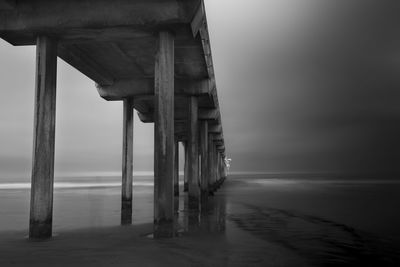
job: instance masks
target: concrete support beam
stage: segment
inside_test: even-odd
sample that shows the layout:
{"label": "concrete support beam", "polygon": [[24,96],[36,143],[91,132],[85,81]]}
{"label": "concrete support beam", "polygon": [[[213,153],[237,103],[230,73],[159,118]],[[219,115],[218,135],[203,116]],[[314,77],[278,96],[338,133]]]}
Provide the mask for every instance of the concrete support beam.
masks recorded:
{"label": "concrete support beam", "polygon": [[214,139],[214,142],[222,141],[222,143],[224,139],[222,134],[220,133],[218,134],[214,134],[213,141]]}
{"label": "concrete support beam", "polygon": [[173,206],[174,200],[173,184],[174,178],[174,106],[174,37],[170,32],[166,31],[159,32],[158,50],[156,55],[155,70],[155,127],[154,178],[154,207],[155,237],[169,236],[173,235],[173,228],[174,210]]}
{"label": "concrete support beam", "polygon": [[221,175],[222,179],[225,179],[226,177],[226,169],[225,158],[222,154],[221,156]]}
{"label": "concrete support beam", "polygon": [[214,144],[213,148],[213,152],[214,156],[213,159],[214,159],[213,163],[214,175],[213,180],[213,184],[215,188],[214,191],[216,191],[216,187],[215,187],[218,180],[218,155],[215,144]]}
{"label": "concrete support beam", "polygon": [[123,136],[122,159],[122,177],[121,212],[121,224],[132,224],[132,207],[133,183],[133,127],[134,123],[133,108],[133,99],[125,99],[123,102]]}
{"label": "concrete support beam", "polygon": [[212,125],[214,126],[209,126],[209,133],[219,134],[222,133],[222,126],[220,125]]}
{"label": "concrete support beam", "polygon": [[211,50],[208,31],[207,28],[208,28],[207,23],[205,12],[204,2],[202,1],[198,8],[198,9],[191,23],[192,31],[195,37],[198,33],[199,33],[201,37],[205,59],[207,66],[209,66],[208,71],[209,77],[214,77],[213,60],[212,62]]}
{"label": "concrete support beam", "polygon": [[215,181],[216,191],[217,189],[217,184],[219,180],[219,155],[217,151],[215,154],[216,158],[215,156],[215,168],[216,174]]}
{"label": "concrete support beam", "polygon": [[196,97],[190,97],[189,104],[189,122],[188,120],[189,127],[188,150],[189,158],[188,162],[189,172],[188,180],[189,194],[189,207],[193,209],[198,209],[199,205],[200,196],[199,183],[199,175],[198,171],[199,167],[198,160],[199,159],[198,152],[198,123],[199,125],[198,116],[198,102]]}
{"label": "concrete support beam", "polygon": [[217,152],[217,174],[218,172],[217,179],[217,183],[221,178],[221,156],[219,152]]}
{"label": "concrete support beam", "polygon": [[201,166],[201,192],[202,196],[207,196],[208,194],[208,181],[209,173],[208,160],[209,162],[208,155],[208,121],[201,121],[200,124],[200,144]]}
{"label": "concrete support beam", "polygon": [[54,177],[54,161],[55,139],[56,98],[57,55],[57,42],[48,37],[42,36],[37,37],[36,52],[36,72],[34,122],[34,131],[33,158],[31,188],[30,218],[29,233],[29,238],[48,238],[52,236],[53,191]]}
{"label": "concrete support beam", "polygon": [[186,121],[185,123],[180,123],[176,122],[175,125],[175,129],[174,127],[175,133],[176,135],[187,134],[187,131],[188,129]]}
{"label": "concrete support beam", "polygon": [[188,141],[187,141],[185,142],[184,143],[184,150],[185,154],[184,167],[184,192],[188,192],[188,188],[189,188],[188,184],[189,170],[189,156],[188,147],[189,149]]}
{"label": "concrete support beam", "polygon": [[179,142],[177,138],[176,137],[175,142],[174,167],[174,196],[179,196]]}
{"label": "concrete support beam", "polygon": [[225,146],[223,145],[217,145],[217,150],[220,152],[224,152],[225,150]]}
{"label": "concrete support beam", "polygon": [[[114,79],[113,75],[102,66],[100,65],[84,51],[81,50],[78,46],[74,45],[67,48],[63,45],[59,45],[58,49],[58,53],[59,57],[69,64],[77,69],[91,79],[95,81],[100,82],[103,84],[114,84]],[[119,100],[123,100],[124,98],[120,98]],[[125,98],[130,98],[127,95]]]}
{"label": "concrete support beam", "polygon": [[[198,120],[217,120],[217,119],[219,115],[219,111],[216,109],[211,109],[201,108],[199,109],[198,110]],[[145,123],[150,123],[154,121],[154,117],[153,113],[138,113],[139,115],[140,120]],[[186,120],[187,118],[187,111],[181,110],[176,110],[174,116],[174,120],[179,121]]]}
{"label": "concrete support beam", "polygon": [[[117,101],[126,98],[141,96],[152,95],[154,94],[154,82],[150,79],[145,79],[144,78],[140,79],[119,80],[110,85],[97,85],[97,89],[100,96],[105,99],[109,101]],[[191,80],[175,79],[175,95],[199,95],[206,94],[210,93],[209,89],[209,85],[210,81],[208,79],[204,79],[200,80],[196,79]]]}
{"label": "concrete support beam", "polygon": [[213,194],[212,185],[213,187],[214,180],[213,182],[214,172],[213,164],[214,158],[213,148],[214,146],[213,140],[213,136],[214,135],[210,134],[208,136],[208,174],[209,172],[208,179],[208,188],[209,194]]}
{"label": "concrete support beam", "polygon": [[[5,16],[0,16],[0,31],[21,33],[30,32],[46,32],[57,34],[56,38],[65,39],[81,39],[86,37],[80,34],[75,38],[68,36],[68,29],[97,29],[122,27],[129,27],[131,31],[142,31],[145,29],[155,30],[172,24],[189,23],[193,13],[188,11],[194,7],[186,8],[189,4],[193,6],[197,5],[197,1],[189,0],[183,2],[171,0],[157,1],[142,1],[120,0],[116,1],[98,0],[94,2],[91,0],[69,1],[56,1],[19,1],[15,12],[11,12]],[[4,6],[11,6],[14,1],[8,0],[2,0]],[[112,36],[115,41],[120,36],[115,34]]]}
{"label": "concrete support beam", "polygon": [[200,109],[199,118],[199,120],[218,120],[218,119],[220,115],[219,110],[215,108],[209,109],[209,108],[207,109],[203,108],[205,109]]}

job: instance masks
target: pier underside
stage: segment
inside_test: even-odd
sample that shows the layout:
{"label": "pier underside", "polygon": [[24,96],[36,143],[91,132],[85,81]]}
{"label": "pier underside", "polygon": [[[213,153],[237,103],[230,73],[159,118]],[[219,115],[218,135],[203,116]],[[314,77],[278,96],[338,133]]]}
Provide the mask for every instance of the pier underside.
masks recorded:
{"label": "pier underside", "polygon": [[[173,219],[173,180],[176,154],[176,142],[184,142],[187,149],[188,180],[190,197],[197,200],[201,183],[203,192],[208,192],[207,187],[214,188],[220,178],[226,176],[221,169],[225,155],[225,147],[204,3],[200,0],[118,0],[114,1],[100,0],[73,0],[69,1],[53,0],[0,0],[0,37],[15,46],[37,45],[37,64],[35,126],[35,152],[33,161],[36,168],[32,176],[32,183],[38,185],[32,188],[31,213],[31,237],[51,236],[51,228],[42,226],[51,224],[54,145],[54,136],[46,134],[54,131],[54,123],[49,125],[48,120],[54,121],[55,107],[55,88],[56,70],[53,64],[57,56],[94,81],[100,96],[109,101],[124,101],[124,126],[122,210],[132,213],[132,149],[128,148],[133,145],[133,118],[130,110],[136,109],[142,122],[155,124],[155,222],[165,223]],[[37,205],[43,205],[47,207],[43,214],[37,214],[34,210],[40,210]],[[199,174],[198,160],[200,152],[203,165]],[[54,106],[50,111],[43,109],[42,105]],[[41,151],[47,151],[44,157]]]}

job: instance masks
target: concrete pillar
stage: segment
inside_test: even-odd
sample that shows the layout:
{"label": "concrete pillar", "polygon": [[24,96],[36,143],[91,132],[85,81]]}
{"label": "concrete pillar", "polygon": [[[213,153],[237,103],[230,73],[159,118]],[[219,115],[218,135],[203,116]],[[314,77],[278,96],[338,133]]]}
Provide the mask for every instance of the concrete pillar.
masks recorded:
{"label": "concrete pillar", "polygon": [[121,224],[132,224],[132,199],[133,167],[133,127],[134,123],[133,108],[133,99],[124,99],[123,104],[123,136],[122,159],[122,173],[121,216]]}
{"label": "concrete pillar", "polygon": [[155,64],[155,107],[154,116],[155,120],[154,167],[154,226],[155,230],[154,233],[155,237],[173,236],[173,228],[174,210],[173,206],[174,200],[174,192],[173,188],[174,178],[174,88],[174,37],[169,31],[163,31],[159,33],[158,48]]}
{"label": "concrete pillar", "polygon": [[222,154],[220,152],[220,167],[219,165],[220,169],[220,178],[222,179],[224,178],[223,169],[224,162]]}
{"label": "concrete pillar", "polygon": [[212,167],[213,171],[213,188],[215,192],[216,190],[216,186],[218,174],[217,173],[217,153],[215,144],[213,144],[213,163]]}
{"label": "concrete pillar", "polygon": [[200,144],[201,166],[201,192],[202,196],[207,196],[208,194],[208,179],[209,175],[208,158],[208,121],[201,121],[200,126]]}
{"label": "concrete pillar", "polygon": [[209,194],[213,195],[213,176],[214,172],[213,167],[213,148],[214,144],[213,140],[213,136],[212,134],[208,134],[208,174],[209,172],[208,179],[208,188]]}
{"label": "concrete pillar", "polygon": [[36,46],[36,73],[35,92],[34,125],[33,161],[32,166],[31,193],[30,212],[29,238],[48,238],[52,236],[53,191],[54,177],[55,124],[56,112],[56,87],[57,65],[57,42],[49,37],[38,36]]}
{"label": "concrete pillar", "polygon": [[220,188],[224,180],[223,169],[223,157],[221,151],[219,154],[219,166],[218,164],[219,172],[219,178],[218,185]]}
{"label": "concrete pillar", "polygon": [[215,150],[214,155],[215,153],[214,162],[214,171],[215,169],[214,186],[216,192],[218,189],[219,174],[218,165],[218,161],[219,161],[218,157],[218,153],[215,145],[214,147],[214,152]]}
{"label": "concrete pillar", "polygon": [[179,196],[179,142],[177,138],[176,138],[175,142],[174,167],[174,194],[175,196]]}
{"label": "concrete pillar", "polygon": [[189,208],[194,209],[199,209],[199,204],[200,196],[198,166],[198,105],[198,99],[193,96],[189,98],[189,127],[188,150],[189,158],[188,162],[189,172],[188,180],[189,192]]}
{"label": "concrete pillar", "polygon": [[217,182],[219,185],[219,182],[221,178],[221,156],[219,152],[217,150],[217,167],[216,165],[217,169]]}
{"label": "concrete pillar", "polygon": [[220,179],[219,165],[220,161],[219,153],[216,147],[215,146],[216,152],[216,163],[215,167],[216,171],[216,182],[218,185],[218,183]]}
{"label": "concrete pillar", "polygon": [[225,160],[226,158],[225,156],[224,161],[223,168],[224,178],[227,178],[228,174],[227,164]]}
{"label": "concrete pillar", "polygon": [[184,192],[188,192],[188,185],[189,167],[189,159],[188,146],[188,142],[184,142],[184,151],[185,155],[184,166]]}

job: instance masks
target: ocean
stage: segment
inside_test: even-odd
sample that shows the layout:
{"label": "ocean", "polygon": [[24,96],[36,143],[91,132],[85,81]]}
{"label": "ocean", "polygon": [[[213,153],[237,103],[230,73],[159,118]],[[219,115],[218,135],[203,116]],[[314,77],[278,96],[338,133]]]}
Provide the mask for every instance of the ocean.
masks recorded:
{"label": "ocean", "polygon": [[[177,210],[178,237],[174,241],[176,246],[181,246],[185,237],[212,236],[218,235],[219,241],[223,240],[225,248],[219,252],[226,256],[215,255],[198,266],[263,266],[267,263],[272,266],[400,266],[400,216],[399,212],[400,196],[400,181],[383,179],[343,178],[330,176],[283,174],[242,174],[230,176],[218,192],[207,203],[203,203],[203,211],[198,214],[187,210],[186,194],[181,193],[175,204],[179,206]],[[71,232],[92,229],[108,231],[111,227],[119,227],[121,218],[120,211],[120,177],[76,177],[55,179],[53,227],[54,235],[61,238]],[[30,195],[29,182],[8,182],[0,183],[0,238],[8,233],[8,239],[26,239],[29,219],[29,201]],[[148,176],[135,176],[134,180],[133,227],[153,223],[153,178]],[[150,235],[148,231],[140,234],[144,236]],[[198,242],[194,239],[190,242]]]}

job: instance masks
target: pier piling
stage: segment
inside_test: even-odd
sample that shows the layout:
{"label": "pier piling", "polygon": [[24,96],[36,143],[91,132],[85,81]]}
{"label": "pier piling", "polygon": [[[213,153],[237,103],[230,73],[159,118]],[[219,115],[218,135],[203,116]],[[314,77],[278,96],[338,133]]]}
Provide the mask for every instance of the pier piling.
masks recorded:
{"label": "pier piling", "polygon": [[46,36],[40,36],[37,38],[36,51],[36,84],[34,118],[34,137],[32,167],[31,190],[30,216],[29,233],[29,238],[48,238],[52,236],[53,202],[54,166],[55,137],[56,99],[57,54],[57,42]]}
{"label": "pier piling", "polygon": [[121,224],[132,224],[132,207],[133,183],[133,124],[134,120],[133,113],[133,99],[129,98],[123,100],[123,132],[122,165],[122,175],[121,214]]}
{"label": "pier piling", "polygon": [[179,196],[179,142],[177,138],[176,138],[175,142],[174,167],[174,196]]}
{"label": "pier piling", "polygon": [[189,158],[188,147],[188,143],[187,141],[183,143],[184,145],[184,154],[185,158],[184,163],[184,187],[183,191],[186,192],[188,192],[188,185],[189,167]]}
{"label": "pier piling", "polygon": [[192,96],[189,100],[189,119],[188,123],[189,127],[188,150],[188,169],[189,167],[188,179],[189,207],[192,209],[198,209],[199,207],[200,196],[199,181],[199,162],[198,145],[199,141],[198,134],[198,123],[199,125],[198,116],[198,99]]}
{"label": "pier piling", "polygon": [[210,171],[209,170],[209,166],[208,161],[209,163],[208,154],[208,121],[204,120],[200,122],[200,141],[201,169],[201,194],[203,198],[207,196],[208,194],[208,179]]}
{"label": "pier piling", "polygon": [[156,56],[155,69],[155,108],[154,117],[155,121],[154,166],[154,210],[155,236],[168,236],[173,234],[174,205],[174,191],[173,187],[174,181],[174,151],[175,147],[174,142],[174,36],[169,31],[163,31],[159,32],[158,49]]}

